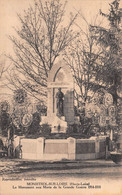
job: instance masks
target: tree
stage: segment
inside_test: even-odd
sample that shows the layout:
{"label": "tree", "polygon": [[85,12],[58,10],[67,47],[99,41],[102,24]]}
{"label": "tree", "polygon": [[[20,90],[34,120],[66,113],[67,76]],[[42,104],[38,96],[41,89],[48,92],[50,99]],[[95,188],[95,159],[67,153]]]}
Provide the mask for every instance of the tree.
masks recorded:
{"label": "tree", "polygon": [[13,61],[14,65],[13,71],[11,72],[9,81],[13,86],[17,88],[21,86],[25,90],[36,98],[38,99],[42,98],[42,99],[46,98],[46,92],[48,72],[52,67],[56,60],[61,54],[62,52],[77,35],[77,34],[72,31],[72,27],[75,20],[78,14],[71,18],[69,22],[66,26],[62,26],[62,22],[64,18],[66,3],[62,4],[60,0],[48,0],[42,3],[42,0],[35,0],[35,5],[30,7],[27,11],[24,12],[24,17],[18,15],[21,25],[21,29],[15,29],[18,36],[18,38],[11,36],[9,37],[13,44],[16,57],[8,56]]}
{"label": "tree", "polygon": [[100,84],[95,82],[96,72],[96,68],[101,61],[101,60],[103,53],[102,49],[101,48],[97,46],[96,42],[94,39],[93,33],[90,31],[89,30],[89,25],[87,22],[87,29],[85,32],[84,30],[80,28],[80,32],[78,37],[69,45],[68,49],[65,50],[64,57],[65,60],[67,65],[71,68],[74,78],[76,87],[75,88],[75,97],[79,106],[80,101],[82,101],[84,104],[89,98],[89,92],[93,91],[94,89]]}
{"label": "tree", "polygon": [[6,65],[5,57],[4,54],[0,54],[0,86],[1,88],[5,86],[4,79],[5,81],[5,75],[7,72],[9,67],[7,66]]}
{"label": "tree", "polygon": [[8,129],[10,125],[11,121],[11,118],[9,112],[8,114],[9,106],[9,105],[7,101],[4,101],[0,103],[0,133],[1,131],[2,135],[7,136]]}
{"label": "tree", "polygon": [[121,42],[121,38],[122,32],[120,24],[121,20],[121,10],[119,6],[119,1],[121,0],[114,0],[110,5],[109,13],[108,14],[104,14],[100,9],[100,14],[108,20],[109,24],[109,29],[107,29],[101,26],[91,26],[91,31],[94,32],[94,37],[95,39],[102,48],[104,53],[104,57],[102,59],[102,66],[97,66],[97,75],[96,79],[105,83],[109,92],[112,93],[112,94],[114,98],[114,103],[117,104],[117,99],[121,97],[119,97],[117,92],[121,85],[121,75],[122,71],[121,66],[121,51],[122,47]]}

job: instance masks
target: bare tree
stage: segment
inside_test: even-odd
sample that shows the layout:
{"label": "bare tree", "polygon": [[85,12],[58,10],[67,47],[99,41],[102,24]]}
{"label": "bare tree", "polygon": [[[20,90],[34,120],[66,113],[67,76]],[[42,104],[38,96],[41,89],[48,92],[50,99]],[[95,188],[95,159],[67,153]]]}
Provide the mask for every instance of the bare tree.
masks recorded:
{"label": "bare tree", "polygon": [[87,30],[85,31],[80,28],[81,31],[79,35],[68,48],[65,52],[64,54],[64,58],[67,64],[71,69],[74,77],[76,87],[75,88],[75,97],[77,101],[78,105],[81,100],[85,104],[89,96],[89,92],[99,86],[99,83],[95,82],[96,70],[98,64],[101,64],[101,60],[103,53],[101,48],[96,46],[98,45],[97,44],[92,34],[89,29],[89,25],[87,22]]}
{"label": "bare tree", "polygon": [[9,67],[10,66],[6,65],[6,61],[5,56],[6,55],[2,54],[0,56],[0,87],[1,89],[5,87],[6,83],[5,85],[5,76],[9,68]]}
{"label": "bare tree", "polygon": [[62,26],[62,22],[64,18],[66,3],[62,4],[60,0],[48,0],[42,3],[42,0],[35,0],[35,5],[30,7],[27,11],[24,12],[24,16],[18,15],[21,25],[20,29],[15,29],[18,36],[18,38],[11,36],[9,37],[13,44],[16,57],[9,56],[9,57],[15,65],[10,75],[10,83],[16,87],[16,88],[21,87],[28,91],[31,94],[37,98],[42,98],[46,97],[46,92],[48,72],[52,67],[54,63],[57,58],[62,52],[77,35],[77,33],[73,33],[72,26],[78,14],[70,18],[70,20],[66,26]]}
{"label": "bare tree", "polygon": [[6,67],[5,62],[5,58],[3,54],[1,54],[0,57],[0,79],[1,79],[3,75],[8,69],[8,67]]}

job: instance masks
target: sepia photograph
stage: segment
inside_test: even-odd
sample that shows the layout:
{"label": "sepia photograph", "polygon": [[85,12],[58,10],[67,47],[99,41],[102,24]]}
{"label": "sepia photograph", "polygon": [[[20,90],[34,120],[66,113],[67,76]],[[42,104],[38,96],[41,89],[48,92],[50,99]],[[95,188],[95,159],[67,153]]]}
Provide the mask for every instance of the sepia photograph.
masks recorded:
{"label": "sepia photograph", "polygon": [[122,23],[121,19],[122,15],[122,2],[119,0],[0,0],[0,109],[0,195],[45,195],[49,194],[68,195],[122,195],[122,84]]}

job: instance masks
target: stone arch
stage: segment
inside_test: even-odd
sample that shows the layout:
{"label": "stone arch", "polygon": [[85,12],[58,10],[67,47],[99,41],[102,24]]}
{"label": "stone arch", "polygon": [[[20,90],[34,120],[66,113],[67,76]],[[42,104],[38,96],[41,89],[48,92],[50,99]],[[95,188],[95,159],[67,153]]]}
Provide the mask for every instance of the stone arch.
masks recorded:
{"label": "stone arch", "polygon": [[[56,94],[58,90],[58,88],[61,88],[63,93],[64,93],[64,116],[67,122],[69,123],[74,121],[74,85],[72,73],[69,67],[65,64],[66,63],[62,60],[55,64],[54,64],[48,75],[48,108],[47,115],[51,118],[53,118],[56,114]],[[57,76],[59,73],[63,75],[62,77],[58,77],[61,78],[59,79],[57,79]],[[61,79],[63,77],[65,79]]]}
{"label": "stone arch", "polygon": [[68,77],[68,82],[72,84],[72,88],[73,86],[73,82],[74,84],[73,77],[71,71],[71,70],[68,65],[67,66],[63,60],[61,61],[57,62],[59,63],[54,64],[48,75],[48,79],[47,82],[49,83],[50,82],[54,82],[56,74],[58,73],[61,68],[62,68]]}

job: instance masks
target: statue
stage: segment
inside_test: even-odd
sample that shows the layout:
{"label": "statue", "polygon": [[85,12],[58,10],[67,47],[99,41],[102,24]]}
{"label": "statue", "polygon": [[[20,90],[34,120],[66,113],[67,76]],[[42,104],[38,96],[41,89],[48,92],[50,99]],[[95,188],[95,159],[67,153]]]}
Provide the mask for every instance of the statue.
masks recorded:
{"label": "statue", "polygon": [[61,90],[61,88],[59,88],[57,93],[56,94],[56,101],[57,99],[56,103],[57,111],[57,115],[63,116],[64,115],[63,111],[63,107],[64,95]]}

